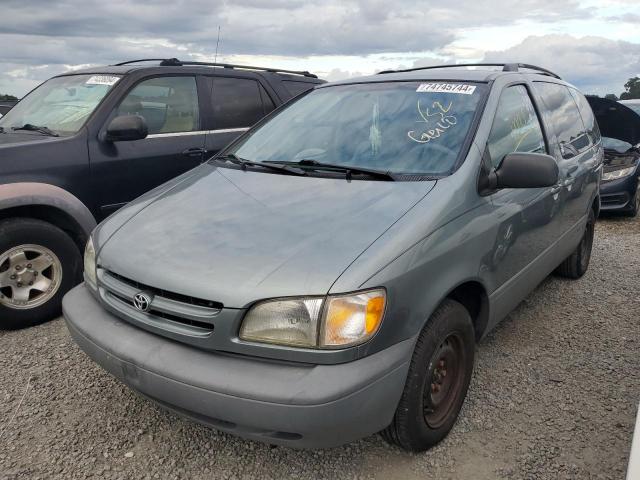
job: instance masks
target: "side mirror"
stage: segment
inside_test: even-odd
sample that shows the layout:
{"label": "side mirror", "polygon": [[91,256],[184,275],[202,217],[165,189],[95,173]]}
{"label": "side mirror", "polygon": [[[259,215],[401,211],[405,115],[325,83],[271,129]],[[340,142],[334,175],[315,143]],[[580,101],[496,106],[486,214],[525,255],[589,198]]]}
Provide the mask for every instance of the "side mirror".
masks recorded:
{"label": "side mirror", "polygon": [[494,172],[496,188],[541,188],[555,185],[558,181],[559,170],[556,160],[551,156],[545,154],[531,153],[512,153],[505,156],[498,169]]}
{"label": "side mirror", "polygon": [[136,115],[125,115],[115,117],[110,123],[107,128],[105,138],[106,141],[114,142],[123,141],[133,141],[146,138],[148,134],[148,128],[145,120],[142,116]]}

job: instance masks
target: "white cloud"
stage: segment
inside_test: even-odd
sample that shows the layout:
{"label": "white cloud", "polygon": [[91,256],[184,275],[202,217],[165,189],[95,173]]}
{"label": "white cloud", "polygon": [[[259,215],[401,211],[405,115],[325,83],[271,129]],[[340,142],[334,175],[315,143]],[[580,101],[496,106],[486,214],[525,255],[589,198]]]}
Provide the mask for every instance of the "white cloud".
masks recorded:
{"label": "white cloud", "polygon": [[549,35],[545,36],[530,36],[519,44],[503,51],[488,52],[485,57],[485,61],[501,61],[531,63],[550,69],[588,93],[595,93],[599,94],[612,93],[620,94],[627,79],[640,73],[640,44],[591,36],[579,38],[567,35]]}

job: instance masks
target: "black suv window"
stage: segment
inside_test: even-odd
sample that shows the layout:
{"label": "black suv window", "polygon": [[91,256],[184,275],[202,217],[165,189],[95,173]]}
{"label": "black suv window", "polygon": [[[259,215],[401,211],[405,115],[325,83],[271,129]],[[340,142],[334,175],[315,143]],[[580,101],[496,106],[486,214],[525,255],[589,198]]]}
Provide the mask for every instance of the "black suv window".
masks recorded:
{"label": "black suv window", "polygon": [[314,87],[314,83],[307,82],[288,80],[283,80],[282,82],[287,91],[293,96],[296,96]]}
{"label": "black suv window", "polygon": [[199,129],[199,121],[198,98],[195,77],[157,77],[142,81],[130,91],[120,104],[117,111],[117,115],[140,115],[144,117],[148,126],[149,134],[171,133],[195,131]]}
{"label": "black suv window", "polygon": [[535,82],[534,84],[536,89],[539,93],[545,106],[545,118],[548,124],[555,131],[560,147],[563,158],[570,158],[590,147],[590,141],[585,128],[577,106],[568,88],[562,85],[544,82]]}
{"label": "black suv window", "polygon": [[[274,108],[273,102],[256,80],[224,77],[212,77],[213,89],[212,95],[213,103],[214,129],[221,129],[250,127],[267,113]],[[266,108],[262,98],[264,96],[269,102]]]}
{"label": "black suv window", "polygon": [[601,136],[599,128],[593,112],[589,103],[582,93],[571,87],[569,90],[578,106],[591,146],[600,142]]}
{"label": "black suv window", "polygon": [[506,88],[502,93],[487,144],[493,166],[498,167],[504,157],[509,153],[520,152],[546,153],[546,148],[540,122],[526,88],[522,84]]}

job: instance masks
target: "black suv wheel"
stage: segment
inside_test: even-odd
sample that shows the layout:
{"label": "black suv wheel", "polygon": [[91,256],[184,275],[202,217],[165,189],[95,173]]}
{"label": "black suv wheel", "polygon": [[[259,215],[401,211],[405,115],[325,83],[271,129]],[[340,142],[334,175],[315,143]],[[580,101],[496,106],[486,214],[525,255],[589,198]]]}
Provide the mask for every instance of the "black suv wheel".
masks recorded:
{"label": "black suv wheel", "polygon": [[391,425],[381,432],[385,440],[406,450],[416,452],[425,450],[437,444],[449,433],[457,418],[467,393],[473,370],[475,347],[475,336],[471,318],[467,310],[458,302],[447,299],[438,308],[424,327],[417,341],[403,393]]}
{"label": "black suv wheel", "polygon": [[62,298],[67,291],[80,281],[82,269],[81,256],[77,246],[67,234],[56,226],[40,220],[24,218],[17,218],[0,221],[0,328],[5,329],[23,328],[50,320],[60,314]]}

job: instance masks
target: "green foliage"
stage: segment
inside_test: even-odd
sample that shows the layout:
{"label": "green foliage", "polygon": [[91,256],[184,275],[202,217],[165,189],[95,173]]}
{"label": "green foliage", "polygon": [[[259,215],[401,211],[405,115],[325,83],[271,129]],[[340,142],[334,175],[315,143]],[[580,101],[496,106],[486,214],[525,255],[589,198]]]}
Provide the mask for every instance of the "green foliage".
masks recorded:
{"label": "green foliage", "polygon": [[4,94],[0,94],[0,101],[17,101],[18,99],[18,98],[12,95]]}
{"label": "green foliage", "polygon": [[640,99],[640,77],[636,76],[636,77],[631,78],[626,82],[624,86],[626,91],[621,94],[620,99],[624,100],[631,99]]}

